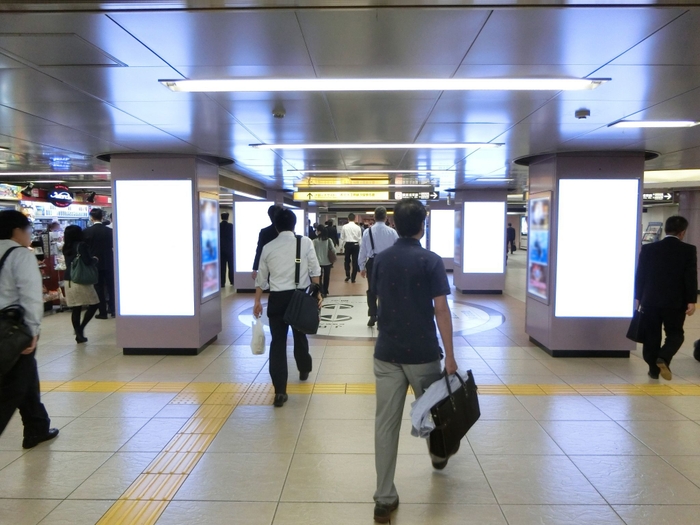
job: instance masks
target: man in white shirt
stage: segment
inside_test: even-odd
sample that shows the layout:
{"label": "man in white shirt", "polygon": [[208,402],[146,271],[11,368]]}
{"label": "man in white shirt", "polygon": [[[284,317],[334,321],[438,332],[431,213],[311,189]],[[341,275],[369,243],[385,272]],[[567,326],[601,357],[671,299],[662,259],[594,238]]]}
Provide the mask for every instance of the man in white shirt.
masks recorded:
{"label": "man in white shirt", "polygon": [[368,282],[367,298],[369,319],[368,326],[372,327],[376,324],[377,312],[377,298],[369,286],[372,278],[372,270],[375,255],[393,246],[398,238],[397,232],[385,225],[387,210],[383,207],[377,207],[374,214],[375,220],[375,224],[366,230],[363,234],[359,257],[359,266],[362,278],[367,278]]}
{"label": "man in white shirt", "polygon": [[[289,325],[284,322],[284,315],[295,289],[304,289],[312,283],[319,284],[321,269],[311,240],[307,237],[300,237],[301,246],[299,282],[295,284],[295,279],[297,238],[294,233],[296,217],[290,209],[282,209],[275,216],[274,225],[279,234],[277,238],[266,244],[262,249],[256,283],[256,291],[253,312],[256,317],[262,315],[263,308],[261,302],[263,290],[269,287],[270,291],[267,309],[271,334],[269,369],[275,391],[274,407],[282,407],[288,398],[286,391],[288,374],[286,343]],[[312,369],[312,360],[306,335],[292,328],[294,343],[294,355],[301,381],[307,380]]]}
{"label": "man in white shirt", "polygon": [[[340,245],[345,254],[345,271],[346,275],[345,282],[351,281],[352,283],[356,283],[356,277],[359,269],[358,260],[362,230],[355,222],[355,214],[351,212],[348,216],[348,223],[344,225],[341,231]],[[351,261],[352,263],[352,272],[351,269]]]}

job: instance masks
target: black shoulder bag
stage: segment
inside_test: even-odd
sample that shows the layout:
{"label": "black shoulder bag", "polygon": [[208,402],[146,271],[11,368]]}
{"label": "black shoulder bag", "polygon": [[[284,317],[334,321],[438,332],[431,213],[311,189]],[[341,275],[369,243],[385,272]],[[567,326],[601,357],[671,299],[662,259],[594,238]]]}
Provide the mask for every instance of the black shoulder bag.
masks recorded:
{"label": "black shoulder bag", "polygon": [[[30,329],[25,325],[24,318],[25,310],[21,305],[15,304],[6,307],[0,311],[0,377],[3,376],[11,370],[19,359],[21,352],[28,348],[33,340],[33,336]],[[0,273],[10,253],[20,247],[13,247],[8,249],[0,261]]]}
{"label": "black shoulder bag", "polygon": [[368,233],[373,254],[370,258],[369,256],[367,260],[365,263],[365,270],[369,272],[370,272],[373,266],[374,258],[376,254],[375,246],[371,226],[368,230],[369,233]]}
{"label": "black shoulder bag", "polygon": [[296,236],[297,241],[296,248],[295,288],[290,302],[285,312],[283,320],[286,324],[290,325],[295,329],[305,334],[316,334],[320,323],[318,301],[315,295],[317,293],[316,286],[312,284],[304,290],[298,289],[300,278],[301,248],[301,236]]}

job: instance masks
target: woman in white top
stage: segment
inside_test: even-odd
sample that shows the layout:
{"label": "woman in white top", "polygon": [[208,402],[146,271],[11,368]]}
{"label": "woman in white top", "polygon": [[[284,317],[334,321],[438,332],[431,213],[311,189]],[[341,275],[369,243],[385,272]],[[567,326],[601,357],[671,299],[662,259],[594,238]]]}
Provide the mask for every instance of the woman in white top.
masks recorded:
{"label": "woman in white top", "polygon": [[316,230],[317,236],[313,241],[314,248],[322,271],[321,278],[322,297],[326,298],[329,293],[329,285],[332,263],[329,258],[329,252],[336,253],[336,249],[334,244],[330,238],[327,228],[319,225]]}
{"label": "woman in white top", "polygon": [[32,237],[31,222],[21,213],[14,210],[0,211],[0,260],[7,254],[0,275],[0,310],[12,305],[21,305],[24,309],[24,320],[34,337],[29,347],[25,349],[16,364],[0,380],[0,435],[4,430],[17,408],[20,412],[24,427],[23,449],[32,448],[42,442],[55,438],[58,434],[58,429],[51,429],[48,414],[40,399],[40,390],[37,366],[35,355],[43,312],[42,278],[35,255],[27,248],[31,245]]}

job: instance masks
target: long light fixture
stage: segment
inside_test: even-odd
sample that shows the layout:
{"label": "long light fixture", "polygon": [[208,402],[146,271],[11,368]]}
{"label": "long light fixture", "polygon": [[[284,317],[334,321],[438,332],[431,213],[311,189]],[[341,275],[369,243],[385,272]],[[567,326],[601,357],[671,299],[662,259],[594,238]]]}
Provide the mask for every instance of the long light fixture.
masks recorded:
{"label": "long light fixture", "polygon": [[510,182],[514,180],[515,179],[509,178],[498,178],[480,177],[482,178],[477,178],[466,182]]}
{"label": "long light fixture", "polygon": [[238,196],[244,197],[256,200],[266,200],[264,199],[266,198],[255,195],[243,192],[237,190],[233,190],[232,193]]}
{"label": "long light fixture", "polygon": [[0,177],[5,176],[31,176],[54,175],[66,176],[73,175],[111,175],[111,172],[99,172],[77,171],[70,171],[52,172],[43,171],[39,172],[0,172]]}
{"label": "long light fixture", "polygon": [[370,144],[360,143],[316,143],[296,144],[290,143],[288,144],[250,144],[250,147],[257,149],[284,150],[295,150],[318,149],[328,150],[335,149],[367,149],[371,150],[388,149],[466,149],[497,148],[504,145],[501,143],[392,143],[380,144],[374,143]]}
{"label": "long light fixture", "polygon": [[308,79],[298,78],[247,78],[245,79],[175,80],[162,79],[158,81],[174,92],[325,92],[340,91],[347,92],[370,91],[553,91],[591,90],[610,80],[606,78],[587,79],[575,78],[396,78],[312,78]]}
{"label": "long light fixture", "polygon": [[[107,190],[111,190],[111,186],[71,186],[73,185],[69,186],[69,189],[79,189],[83,190],[88,189],[92,190],[96,189]],[[47,182],[45,181],[38,181],[41,182]]]}
{"label": "long light fixture", "polygon": [[421,170],[388,170],[384,169],[368,170],[354,170],[350,169],[346,170],[319,170],[311,169],[309,170],[287,170],[288,173],[311,174],[366,174],[370,175],[391,174],[428,174],[432,173],[453,174],[458,173],[454,170],[425,169]]}
{"label": "long light fixture", "polygon": [[700,121],[641,121],[621,120],[608,125],[608,127],[631,128],[686,128],[700,125]]}

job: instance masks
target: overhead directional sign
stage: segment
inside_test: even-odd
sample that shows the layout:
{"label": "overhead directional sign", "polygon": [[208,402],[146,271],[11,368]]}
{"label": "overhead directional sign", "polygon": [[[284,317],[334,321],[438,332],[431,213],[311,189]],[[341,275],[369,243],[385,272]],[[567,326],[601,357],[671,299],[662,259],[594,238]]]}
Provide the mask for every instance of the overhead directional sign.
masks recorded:
{"label": "overhead directional sign", "polygon": [[673,193],[669,192],[660,192],[656,193],[643,193],[643,201],[660,202],[664,202],[669,203],[673,202]]}
{"label": "overhead directional sign", "polygon": [[390,200],[389,191],[299,191],[294,193],[293,200],[298,201],[385,201]]}
{"label": "overhead directional sign", "polygon": [[422,200],[439,200],[441,194],[437,191],[431,190],[432,191],[414,192],[405,192],[397,191],[392,194],[392,199],[396,200],[409,199],[407,198]]}

